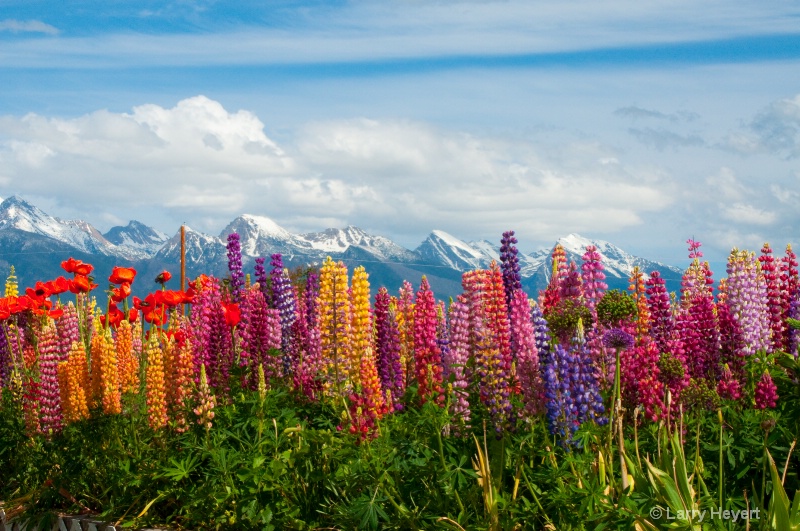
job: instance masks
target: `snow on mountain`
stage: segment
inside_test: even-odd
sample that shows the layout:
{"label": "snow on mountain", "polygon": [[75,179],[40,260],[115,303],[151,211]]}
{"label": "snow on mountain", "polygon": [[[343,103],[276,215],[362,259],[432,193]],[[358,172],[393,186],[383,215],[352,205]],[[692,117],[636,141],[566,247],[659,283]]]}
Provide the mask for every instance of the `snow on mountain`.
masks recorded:
{"label": "snow on mountain", "polygon": [[[186,225],[184,239],[185,243],[186,261],[193,263],[215,263],[226,256],[226,242],[219,238],[196,231]],[[179,229],[176,234],[165,242],[153,258],[163,262],[180,263],[181,241]]]}
{"label": "snow on mountain", "polygon": [[126,226],[115,226],[103,235],[105,239],[116,246],[118,254],[127,254],[131,259],[148,258],[154,255],[163,245],[169,239],[168,235],[132,219]]}
{"label": "snow on mountain", "polygon": [[223,243],[227,244],[228,235],[235,232],[239,235],[243,255],[268,257],[272,254],[279,253],[291,256],[297,253],[298,249],[307,249],[311,246],[301,238],[292,234],[271,219],[263,216],[244,214],[233,220],[220,234],[219,238]]}
{"label": "snow on mountain", "polygon": [[81,220],[61,220],[47,214],[38,208],[14,195],[0,203],[0,229],[11,228],[48,237],[60,242],[65,243],[82,251],[107,255],[115,255],[114,245],[109,242],[90,224]]}
{"label": "snow on mountain", "polygon": [[356,226],[349,226],[344,229],[331,228],[321,232],[303,234],[299,237],[306,242],[313,249],[326,253],[342,253],[353,246],[358,247],[383,260],[412,261],[417,257],[414,253],[398,245],[389,239],[381,236],[371,235]]}
{"label": "snow on mountain", "polygon": [[474,248],[467,243],[441,230],[433,230],[430,234],[415,251],[419,255],[426,260],[439,265],[444,265],[460,271],[484,268],[491,262],[491,256],[484,253],[480,250]]}

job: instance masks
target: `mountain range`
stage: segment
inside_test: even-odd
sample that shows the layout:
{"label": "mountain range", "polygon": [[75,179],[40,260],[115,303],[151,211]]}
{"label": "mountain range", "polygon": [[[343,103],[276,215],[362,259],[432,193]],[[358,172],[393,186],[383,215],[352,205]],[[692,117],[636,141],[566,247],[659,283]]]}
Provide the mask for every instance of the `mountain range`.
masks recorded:
{"label": "mountain range", "polygon": [[[217,237],[185,227],[186,276],[191,279],[202,273],[224,277],[227,273],[227,236],[234,231],[240,236],[245,272],[252,272],[255,258],[266,257],[268,271],[270,255],[281,252],[286,267],[318,265],[328,256],[349,266],[365,265],[375,293],[378,286],[386,286],[394,294],[405,279],[417,287],[422,275],[426,275],[436,296],[442,300],[461,293],[461,276],[464,271],[488,267],[492,260],[499,260],[500,244],[484,240],[467,242],[440,230],[433,230],[415,250],[409,250],[382,236],[370,234],[358,227],[330,228],[320,232],[293,234],[267,217],[243,214],[229,223]],[[95,265],[97,280],[107,277],[114,265],[136,267],[139,281],[134,283],[134,293],[142,295],[156,286],[149,281],[164,269],[174,273],[171,287],[177,288],[180,265],[180,230],[171,237],[138,221],[131,221],[125,226],[114,227],[104,234],[85,220],[63,220],[49,215],[23,199],[13,196],[0,202],[0,275],[5,278],[14,264],[20,287],[32,286],[37,280],[49,280],[62,274],[61,261],[73,257]],[[627,289],[629,273],[635,265],[647,274],[657,269],[667,281],[668,290],[678,289],[682,272],[679,268],[635,256],[610,243],[571,234],[558,240],[567,253],[567,259],[579,263],[587,245],[595,245],[603,257],[609,289]],[[523,287],[534,298],[548,282],[552,265],[550,248],[519,255]]]}

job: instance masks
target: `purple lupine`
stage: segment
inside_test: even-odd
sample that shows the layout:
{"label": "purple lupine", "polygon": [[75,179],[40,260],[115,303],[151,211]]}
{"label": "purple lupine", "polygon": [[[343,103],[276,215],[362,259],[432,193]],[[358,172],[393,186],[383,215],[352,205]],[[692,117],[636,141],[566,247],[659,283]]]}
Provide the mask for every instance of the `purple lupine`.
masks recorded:
{"label": "purple lupine", "polygon": [[744,344],[744,354],[751,355],[761,350],[768,350],[770,346],[770,337],[771,333],[768,310],[767,290],[764,278],[758,271],[758,264],[753,253],[734,248],[729,255],[727,266],[726,301],[735,319],[741,327]]}
{"label": "purple lupine", "polygon": [[754,396],[755,406],[756,409],[771,409],[776,407],[778,396],[777,391],[777,387],[773,381],[768,371],[765,370],[760,380],[756,383]]}
{"label": "purple lupine", "polygon": [[310,369],[313,380],[322,366],[318,303],[319,289],[318,274],[310,271],[307,277],[304,293],[305,302],[304,307],[304,318],[306,322],[307,334],[307,338],[304,345],[306,365]]}
{"label": "purple lupine", "polygon": [[38,345],[38,360],[40,379],[39,395],[40,417],[40,431],[47,436],[52,436],[59,433],[63,427],[63,416],[57,370],[58,363],[60,358],[59,341],[55,325],[51,322],[44,327],[39,335]]}
{"label": "purple lupine", "polygon": [[518,255],[518,250],[515,245],[518,241],[515,236],[515,232],[512,230],[503,233],[501,241],[500,254],[500,258],[503,282],[506,298],[506,303],[509,310],[512,301],[514,290],[522,290],[520,270]]}
{"label": "purple lupine", "polygon": [[469,313],[467,307],[466,299],[463,295],[459,295],[456,301],[452,302],[449,309],[449,329],[450,348],[447,357],[443,359],[447,373],[447,379],[452,383],[451,415],[456,424],[465,428],[469,426],[471,417],[471,412],[468,400],[468,388],[469,376],[468,363],[470,355],[469,324]]}
{"label": "purple lupine", "polygon": [[525,416],[530,419],[542,411],[542,385],[534,326],[531,317],[530,307],[527,296],[522,290],[518,289],[514,292],[510,309],[511,346],[516,360],[516,372],[525,408]]}
{"label": "purple lupine", "polygon": [[6,387],[12,370],[12,359],[11,348],[8,341],[7,323],[3,321],[0,321],[0,389]]}
{"label": "purple lupine", "polygon": [[405,392],[405,388],[400,357],[400,346],[398,325],[391,308],[391,297],[385,287],[381,287],[377,293],[374,307],[376,335],[375,343],[377,368],[381,382],[381,387],[385,394],[386,403],[391,405],[397,412],[403,408],[401,400]]}
{"label": "purple lupine", "polygon": [[259,257],[255,259],[254,272],[256,281],[259,285],[261,291],[265,293],[267,292],[267,284],[268,286],[266,270],[264,266],[265,261],[265,257]]}
{"label": "purple lupine", "polygon": [[585,305],[590,309],[596,322],[596,306],[608,287],[604,281],[606,277],[602,260],[602,257],[593,244],[586,247],[585,252],[582,257],[581,276],[583,287]]}
{"label": "purple lupine", "polygon": [[285,376],[291,377],[293,370],[291,356],[291,334],[292,324],[295,319],[295,297],[293,287],[287,273],[284,268],[281,253],[271,255],[272,269],[270,273],[271,283],[271,306],[279,311],[281,323],[281,343],[283,370]]}
{"label": "purple lupine", "polygon": [[240,240],[240,236],[235,232],[228,235],[227,240],[227,249],[228,267],[231,278],[231,288],[232,300],[239,303],[241,296],[241,292],[245,284],[245,276],[243,270],[241,245]]}
{"label": "purple lupine", "polygon": [[543,316],[541,309],[538,304],[534,303],[531,309],[531,318],[534,328],[536,347],[539,359],[540,371],[543,373],[545,367],[546,359],[549,355],[551,342],[552,337],[546,320]]}
{"label": "purple lupine", "polygon": [[570,389],[571,372],[575,364],[573,353],[561,344],[557,344],[552,352],[547,354],[544,359],[543,383],[546,413],[550,433],[559,437],[559,443],[565,446],[571,442],[573,434],[578,429],[577,416],[577,409]]}

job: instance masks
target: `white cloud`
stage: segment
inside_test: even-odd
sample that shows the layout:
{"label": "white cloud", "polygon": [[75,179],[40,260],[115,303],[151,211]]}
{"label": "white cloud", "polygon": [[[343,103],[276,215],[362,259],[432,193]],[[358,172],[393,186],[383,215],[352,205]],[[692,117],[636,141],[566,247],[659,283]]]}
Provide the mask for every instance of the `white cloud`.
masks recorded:
{"label": "white cloud", "polygon": [[7,19],[3,20],[0,20],[0,32],[5,31],[15,33],[42,33],[52,35],[57,35],[60,31],[55,27],[38,20],[24,20]]}
{"label": "white cloud", "polygon": [[296,132],[294,141],[281,146],[264,134],[264,124],[250,111],[229,112],[218,102],[199,96],[180,101],[172,109],[151,104],[136,106],[130,114],[98,111],[72,119],[52,118],[34,114],[0,119],[0,138],[9,138],[0,145],[0,166],[14,180],[14,193],[37,195],[46,189],[65,208],[92,205],[86,212],[103,212],[104,219],[143,209],[161,209],[171,220],[219,230],[234,216],[245,212],[270,216],[293,230],[321,230],[333,219],[374,228],[385,234],[425,234],[434,227],[479,236],[498,234],[510,227],[531,232],[530,238],[557,238],[566,224],[573,231],[612,232],[643,223],[643,214],[668,208],[673,194],[666,180],[652,171],[627,165],[620,154],[596,142],[576,138],[553,153],[528,140],[478,136],[432,126],[421,122],[364,119],[316,122]]}
{"label": "white cloud", "polygon": [[766,226],[771,225],[776,221],[777,217],[776,212],[764,210],[751,205],[740,203],[734,203],[729,205],[720,205],[720,210],[725,218],[738,223],[750,225],[757,225]]}

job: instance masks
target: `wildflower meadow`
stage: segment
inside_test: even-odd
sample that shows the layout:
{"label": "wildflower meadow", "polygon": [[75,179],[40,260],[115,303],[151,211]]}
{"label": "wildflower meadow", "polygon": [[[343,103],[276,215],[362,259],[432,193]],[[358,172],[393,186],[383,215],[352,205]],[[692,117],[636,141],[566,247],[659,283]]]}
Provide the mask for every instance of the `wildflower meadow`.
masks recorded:
{"label": "wildflower meadow", "polygon": [[[22,288],[11,270],[0,305],[0,503],[7,519],[48,528],[59,514],[86,514],[119,527],[161,526],[176,529],[442,529],[454,530],[707,529],[800,530],[800,464],[795,447],[800,427],[800,297],[797,258],[789,245],[781,256],[767,244],[757,251],[732,249],[725,272],[715,278],[696,241],[688,240],[688,262],[678,292],[670,293],[659,273],[633,269],[627,290],[608,290],[601,253],[588,245],[580,263],[568,262],[560,245],[553,250],[550,283],[537,295],[522,291],[515,233],[503,233],[499,263],[462,274],[462,293],[449,301],[438,300],[424,276],[416,287],[406,281],[396,293],[370,284],[368,270],[328,259],[318,266],[287,270],[280,254],[257,259],[253,271],[244,271],[238,234],[228,236],[229,274],[224,278],[202,275],[181,286],[168,270],[148,280],[123,265],[99,279],[92,265],[70,258],[62,263],[65,275]],[[142,299],[131,296],[132,283],[151,283],[152,291]]]}

